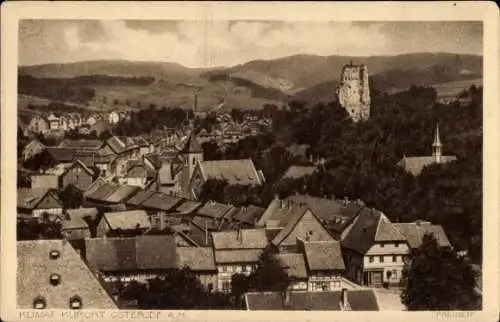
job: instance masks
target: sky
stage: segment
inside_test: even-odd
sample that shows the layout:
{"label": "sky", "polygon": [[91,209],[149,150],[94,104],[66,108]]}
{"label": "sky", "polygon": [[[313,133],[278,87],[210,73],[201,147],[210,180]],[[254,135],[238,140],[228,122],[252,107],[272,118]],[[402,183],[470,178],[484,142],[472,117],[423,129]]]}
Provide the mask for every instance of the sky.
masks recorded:
{"label": "sky", "polygon": [[251,21],[239,20],[235,21],[165,20],[158,21],[146,20],[21,20],[19,26],[19,65],[35,65],[49,63],[60,63],[106,59],[116,59],[136,61],[155,61],[174,62],[189,67],[202,67],[231,66],[257,59],[272,59],[300,54],[365,56],[382,55],[393,55],[416,52],[444,52],[482,55],[483,40],[483,28],[481,22],[304,22],[282,21]]}

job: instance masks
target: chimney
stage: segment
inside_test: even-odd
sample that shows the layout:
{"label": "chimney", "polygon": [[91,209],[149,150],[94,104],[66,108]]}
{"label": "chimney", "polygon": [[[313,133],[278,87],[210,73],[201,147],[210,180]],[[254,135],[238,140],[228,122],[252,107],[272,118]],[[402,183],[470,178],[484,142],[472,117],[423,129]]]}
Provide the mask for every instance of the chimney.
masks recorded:
{"label": "chimney", "polygon": [[208,232],[207,223],[205,220],[204,224],[205,228],[205,245],[208,245],[209,241],[208,243]]}
{"label": "chimney", "polygon": [[347,288],[343,288],[341,291],[341,310],[350,310],[348,300],[348,290]]}
{"label": "chimney", "polygon": [[237,233],[237,238],[238,242],[243,243],[243,238],[241,229],[239,226]]}

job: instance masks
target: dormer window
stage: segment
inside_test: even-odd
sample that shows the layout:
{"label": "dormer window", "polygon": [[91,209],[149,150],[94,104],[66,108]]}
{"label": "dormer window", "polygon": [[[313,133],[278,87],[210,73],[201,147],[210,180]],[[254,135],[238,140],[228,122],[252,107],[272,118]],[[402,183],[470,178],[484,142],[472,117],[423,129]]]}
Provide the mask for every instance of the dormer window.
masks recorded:
{"label": "dormer window", "polygon": [[82,298],[76,295],[72,297],[71,297],[69,301],[69,305],[70,309],[81,309],[82,307]]}
{"label": "dormer window", "polygon": [[33,309],[45,309],[46,307],[46,299],[41,296],[37,296],[33,301]]}
{"label": "dormer window", "polygon": [[50,277],[50,284],[54,286],[56,286],[60,284],[61,280],[60,276],[57,274],[51,274]]}
{"label": "dormer window", "polygon": [[60,252],[57,250],[51,250],[49,254],[50,258],[54,260],[59,258],[60,256]]}

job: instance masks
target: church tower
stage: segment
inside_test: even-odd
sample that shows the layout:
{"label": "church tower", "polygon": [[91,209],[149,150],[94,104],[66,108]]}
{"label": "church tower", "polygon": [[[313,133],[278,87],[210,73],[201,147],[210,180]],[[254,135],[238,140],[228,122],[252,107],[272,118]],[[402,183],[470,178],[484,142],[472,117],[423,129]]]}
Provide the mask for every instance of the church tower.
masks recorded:
{"label": "church tower", "polygon": [[437,163],[441,163],[442,151],[442,145],[439,134],[439,124],[437,124],[433,143],[432,148],[433,146],[433,154],[432,154],[434,162]]}
{"label": "church tower", "polygon": [[184,165],[188,170],[188,176],[189,180],[190,180],[196,167],[197,163],[203,161],[203,150],[195,135],[192,129],[183,147],[180,151],[180,153],[183,157],[185,163]]}

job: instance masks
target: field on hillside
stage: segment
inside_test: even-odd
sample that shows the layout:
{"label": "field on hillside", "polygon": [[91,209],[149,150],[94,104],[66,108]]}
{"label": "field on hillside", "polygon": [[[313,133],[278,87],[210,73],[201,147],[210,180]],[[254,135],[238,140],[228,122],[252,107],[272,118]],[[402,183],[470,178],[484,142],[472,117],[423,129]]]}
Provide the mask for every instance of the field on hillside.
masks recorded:
{"label": "field on hillside", "polygon": [[465,89],[469,88],[472,85],[478,86],[482,86],[483,80],[481,79],[471,79],[469,80],[461,80],[444,83],[431,85],[436,89],[438,97],[447,96],[457,95]]}

